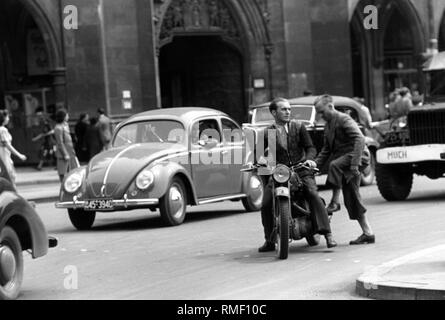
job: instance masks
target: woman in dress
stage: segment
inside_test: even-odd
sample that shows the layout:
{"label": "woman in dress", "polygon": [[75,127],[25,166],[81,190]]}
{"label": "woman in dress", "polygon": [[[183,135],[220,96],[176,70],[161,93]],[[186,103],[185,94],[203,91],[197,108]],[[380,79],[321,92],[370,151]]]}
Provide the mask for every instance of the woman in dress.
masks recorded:
{"label": "woman in dress", "polygon": [[66,173],[71,170],[79,166],[70,132],[68,123],[69,115],[65,109],[58,109],[55,115],[56,124],[54,130],[54,134],[56,142],[57,169],[60,181],[62,182]]}
{"label": "woman in dress", "polygon": [[11,154],[13,154],[19,158],[20,160],[24,161],[28,158],[16,150],[12,145],[12,137],[7,128],[6,127],[9,122],[9,114],[7,110],[0,110],[0,157],[3,162],[10,177],[12,183],[15,188],[16,172],[15,174],[14,164],[11,158]]}

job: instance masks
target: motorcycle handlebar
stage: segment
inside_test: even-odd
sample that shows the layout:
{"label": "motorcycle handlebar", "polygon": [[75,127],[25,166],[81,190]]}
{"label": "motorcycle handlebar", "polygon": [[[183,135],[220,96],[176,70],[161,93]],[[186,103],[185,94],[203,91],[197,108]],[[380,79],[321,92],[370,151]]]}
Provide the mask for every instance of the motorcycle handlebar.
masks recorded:
{"label": "motorcycle handlebar", "polygon": [[294,166],[292,166],[292,169],[296,170],[304,168],[305,169],[319,173],[317,172],[321,171],[319,169],[314,167],[314,168],[308,166],[303,163],[300,163]]}
{"label": "motorcycle handlebar", "polygon": [[251,164],[246,168],[239,170],[242,172],[247,172],[256,170],[261,167],[267,168],[266,167],[268,166],[266,165],[258,164],[258,163],[256,164]]}

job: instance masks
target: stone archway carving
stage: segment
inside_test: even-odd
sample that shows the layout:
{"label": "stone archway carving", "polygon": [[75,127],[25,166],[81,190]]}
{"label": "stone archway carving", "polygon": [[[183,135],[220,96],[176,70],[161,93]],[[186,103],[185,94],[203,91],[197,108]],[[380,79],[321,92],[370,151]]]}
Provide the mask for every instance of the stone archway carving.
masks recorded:
{"label": "stone archway carving", "polygon": [[[239,37],[244,41],[248,42],[249,47],[259,44],[264,45],[269,43],[270,39],[268,27],[269,15],[267,7],[266,0],[245,0],[241,1],[235,0],[215,0],[216,6],[212,4],[212,0],[199,0],[201,6],[207,7],[207,12],[199,12],[203,16],[200,21],[202,23],[207,21],[217,27],[219,26],[222,30],[227,29],[221,26],[221,15],[226,15],[225,8],[230,16],[230,18],[223,18],[222,20],[233,22]],[[186,11],[191,9],[184,10],[183,6],[191,5],[194,0],[154,0],[154,19],[156,34],[156,43],[159,48],[161,38],[165,38],[165,34],[161,34],[165,19],[172,21],[169,11],[173,11],[173,16],[176,16],[176,28],[186,24],[185,15]],[[201,26],[200,30],[205,29],[204,25]],[[171,6],[178,3],[175,8]],[[168,27],[165,29],[170,29],[173,27]],[[210,16],[213,17],[210,22]]]}
{"label": "stone archway carving", "polygon": [[175,35],[193,34],[212,35],[221,35],[225,41],[230,43],[236,47],[242,52],[241,34],[238,25],[232,15],[231,11],[224,1],[210,0],[172,0],[166,9],[160,27],[158,37],[160,47],[170,42]]}
{"label": "stone archway carving", "polygon": [[19,0],[22,5],[26,8],[35,21],[41,32],[46,46],[49,58],[49,64],[50,70],[56,70],[64,67],[64,62],[62,56],[60,39],[57,37],[57,33],[54,26],[53,26],[44,10],[38,2],[37,0]]}

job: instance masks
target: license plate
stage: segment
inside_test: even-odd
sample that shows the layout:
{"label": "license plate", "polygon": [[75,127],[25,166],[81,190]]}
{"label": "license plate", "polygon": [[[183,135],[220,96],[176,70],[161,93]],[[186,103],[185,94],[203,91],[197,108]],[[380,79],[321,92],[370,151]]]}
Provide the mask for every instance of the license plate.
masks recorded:
{"label": "license plate", "polygon": [[84,208],[86,210],[111,210],[115,207],[113,207],[112,199],[97,199],[95,200],[87,200],[85,205]]}

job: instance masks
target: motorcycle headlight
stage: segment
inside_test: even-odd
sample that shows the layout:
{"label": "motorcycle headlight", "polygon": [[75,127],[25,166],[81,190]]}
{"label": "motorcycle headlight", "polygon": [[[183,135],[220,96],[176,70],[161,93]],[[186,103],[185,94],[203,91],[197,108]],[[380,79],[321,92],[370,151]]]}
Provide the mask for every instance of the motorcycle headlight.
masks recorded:
{"label": "motorcycle headlight", "polygon": [[85,167],[84,169],[77,171],[76,171],[72,173],[65,179],[64,186],[65,191],[69,193],[73,193],[77,191],[80,187],[82,184],[85,174]]}
{"label": "motorcycle headlight", "polygon": [[282,165],[278,165],[275,169],[273,173],[273,179],[279,183],[285,183],[289,180],[291,176],[291,172],[289,168],[286,166]]}
{"label": "motorcycle headlight", "polygon": [[146,169],[139,173],[136,179],[136,186],[141,190],[145,190],[152,184],[154,180],[154,176],[152,172],[150,170]]}

